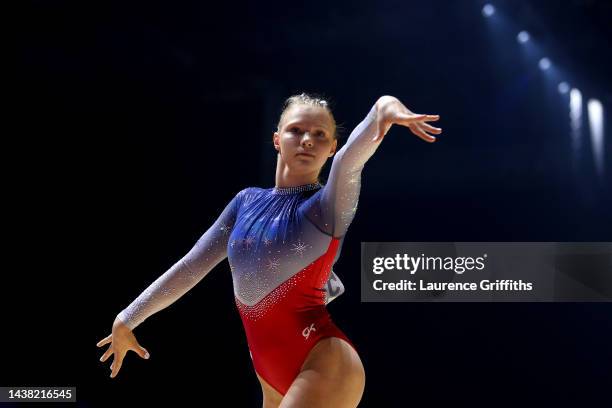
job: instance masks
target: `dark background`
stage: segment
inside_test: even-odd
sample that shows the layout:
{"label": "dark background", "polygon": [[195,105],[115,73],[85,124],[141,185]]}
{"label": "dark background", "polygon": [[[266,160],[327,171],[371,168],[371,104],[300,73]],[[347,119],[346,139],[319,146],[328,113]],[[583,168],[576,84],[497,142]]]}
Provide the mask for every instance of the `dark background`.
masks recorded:
{"label": "dark background", "polygon": [[[336,323],[358,347],[367,375],[362,407],[395,407],[466,403],[477,405],[532,404],[584,406],[609,403],[612,378],[612,306],[608,303],[492,304],[360,303],[359,254],[361,241],[612,241],[612,157],[609,139],[605,143],[605,169],[596,173],[584,107],[582,149],[572,150],[567,96],[556,91],[560,79],[582,90],[583,102],[596,97],[604,106],[606,137],[609,133],[612,98],[610,50],[612,7],[609,1],[493,1],[498,11],[491,19],[482,18],[482,1],[275,2],[111,2],[41,1],[23,3],[12,38],[16,46],[17,71],[9,79],[17,91],[4,114],[16,124],[7,136],[17,146],[4,152],[18,161],[7,170],[7,201],[16,206],[6,217],[19,226],[12,232],[3,289],[3,357],[0,385],[75,385],[80,406],[173,401],[178,405],[259,407],[261,392],[252,367],[241,322],[234,304],[228,261],[224,261],[184,297],[134,330],[138,339],[152,354],[149,362],[129,353],[117,378],[109,379],[110,359],[102,365],[97,341],[109,334],[114,316],[189,249],[236,193],[247,186],[274,187],[276,155],[271,142],[283,100],[294,93],[317,92],[331,100],[336,120],[345,127],[341,145],[379,96],[392,94],[417,113],[439,114],[444,132],[434,144],[425,143],[405,128],[394,126],[364,169],[359,207],[335,269],[348,291],[328,306]],[[529,50],[515,41],[519,30],[530,31]],[[553,69],[543,73],[536,62],[545,55],[553,61]]]}

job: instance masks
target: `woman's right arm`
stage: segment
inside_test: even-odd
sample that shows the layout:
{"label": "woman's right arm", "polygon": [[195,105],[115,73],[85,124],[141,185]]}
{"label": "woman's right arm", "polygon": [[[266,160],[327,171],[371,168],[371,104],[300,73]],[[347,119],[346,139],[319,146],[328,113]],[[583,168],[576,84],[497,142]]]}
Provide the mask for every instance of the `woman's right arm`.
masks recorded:
{"label": "woman's right arm", "polygon": [[229,237],[236,219],[239,203],[243,190],[232,199],[212,226],[203,234],[190,251],[179,260],[140,294],[133,302],[118,314],[117,318],[132,330],[153,314],[169,306],[191,289],[219,263],[227,257],[227,245]]}
{"label": "woman's right arm", "polygon": [[97,343],[98,348],[110,343],[110,345],[99,361],[105,362],[111,355],[115,356],[111,365],[111,379],[117,375],[122,365],[123,360],[128,351],[132,350],[145,359],[150,358],[147,350],[139,344],[132,331],[136,327],[148,317],[170,305],[193,287],[215,266],[227,256],[227,242],[235,222],[242,190],[231,201],[225,208],[214,224],[205,232],[189,252],[156,280],[116,317],[112,329],[112,333]]}

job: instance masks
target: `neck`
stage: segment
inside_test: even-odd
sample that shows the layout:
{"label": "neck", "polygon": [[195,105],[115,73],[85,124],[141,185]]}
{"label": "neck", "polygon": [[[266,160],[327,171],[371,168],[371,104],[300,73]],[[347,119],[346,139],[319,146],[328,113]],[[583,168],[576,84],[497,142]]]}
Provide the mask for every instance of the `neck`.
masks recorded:
{"label": "neck", "polygon": [[279,153],[277,156],[277,163],[275,181],[275,186],[281,188],[288,187],[292,187],[309,184],[318,182],[318,171],[314,171],[309,173],[297,174],[293,173],[284,162]]}

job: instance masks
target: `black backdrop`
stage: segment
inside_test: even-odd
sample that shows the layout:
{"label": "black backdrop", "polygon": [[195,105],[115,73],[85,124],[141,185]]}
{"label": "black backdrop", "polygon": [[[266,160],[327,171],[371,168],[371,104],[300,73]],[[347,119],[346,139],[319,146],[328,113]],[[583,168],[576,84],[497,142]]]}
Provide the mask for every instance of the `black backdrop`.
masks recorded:
{"label": "black backdrop", "polygon": [[[336,118],[345,128],[342,143],[380,95],[393,94],[416,112],[439,114],[444,132],[434,144],[426,144],[404,128],[394,127],[364,169],[359,207],[335,269],[348,291],[328,306],[334,319],[358,347],[366,369],[366,388],[361,407],[392,407],[449,403],[492,404],[540,402],[545,404],[603,402],[612,378],[612,309],[609,304],[492,304],[359,303],[359,253],[361,241],[612,241],[610,143],[605,144],[605,172],[597,174],[587,127],[581,151],[572,150],[567,95],[559,95],[555,84],[562,79],[602,102],[607,126],[611,101],[609,46],[611,7],[606,1],[496,1],[496,16],[486,21],[480,12],[484,1],[309,2],[305,4],[237,2],[27,2],[12,38],[17,45],[16,92],[7,114],[16,124],[8,137],[17,147],[5,152],[19,160],[7,170],[7,201],[16,206],[7,221],[14,223],[2,287],[4,316],[2,385],[76,385],[79,406],[107,406],[107,402],[175,401],[177,405],[218,406],[260,406],[261,391],[252,368],[240,319],[234,305],[229,267],[225,260],[182,299],[136,328],[137,339],[152,353],[148,362],[129,354],[117,378],[110,380],[108,365],[97,361],[103,352],[94,345],[109,333],[114,316],[193,245],[235,193],[247,186],[273,187],[276,158],[271,139],[284,97],[304,91],[321,92],[332,101]],[[520,29],[530,30],[534,55],[527,55],[514,38]],[[548,73],[538,70],[537,60],[546,54],[554,63]]]}

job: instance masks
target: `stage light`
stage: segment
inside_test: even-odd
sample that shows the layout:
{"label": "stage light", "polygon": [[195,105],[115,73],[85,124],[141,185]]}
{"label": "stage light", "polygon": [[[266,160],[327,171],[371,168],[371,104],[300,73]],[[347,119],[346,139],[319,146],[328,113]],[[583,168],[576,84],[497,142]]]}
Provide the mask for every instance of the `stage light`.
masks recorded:
{"label": "stage light", "polygon": [[495,12],[495,8],[493,5],[489,4],[485,4],[482,10],[482,13],[484,17],[491,17]]}
{"label": "stage light", "polygon": [[570,117],[573,124],[573,128],[580,128],[580,124],[582,113],[582,96],[581,91],[573,87],[570,92]]}
{"label": "stage light", "polygon": [[563,94],[567,94],[569,92],[570,88],[568,83],[566,82],[561,82],[560,84],[559,82],[558,89],[559,93]]}
{"label": "stage light", "polygon": [[603,147],[604,143],[603,120],[603,108],[601,102],[595,99],[589,99],[587,106],[589,125],[593,155],[596,171],[599,176],[603,176],[604,170],[604,149]]}
{"label": "stage light", "polygon": [[548,70],[551,66],[551,62],[548,58],[544,57],[539,62],[539,68],[544,71],[544,70]]}
{"label": "stage light", "polygon": [[570,107],[570,126],[571,142],[573,153],[573,159],[575,166],[577,163],[582,144],[582,133],[581,129],[582,113],[582,94],[578,89],[572,88],[570,92],[569,109]]}
{"label": "stage light", "polygon": [[530,37],[529,33],[526,31],[522,31],[518,33],[517,37],[517,41],[522,44],[527,43],[525,42],[529,41]]}

